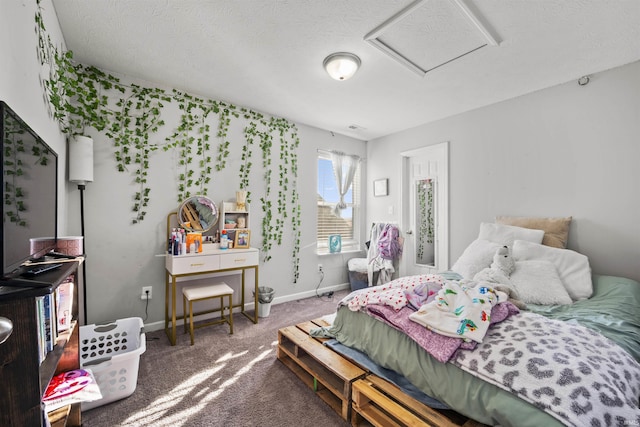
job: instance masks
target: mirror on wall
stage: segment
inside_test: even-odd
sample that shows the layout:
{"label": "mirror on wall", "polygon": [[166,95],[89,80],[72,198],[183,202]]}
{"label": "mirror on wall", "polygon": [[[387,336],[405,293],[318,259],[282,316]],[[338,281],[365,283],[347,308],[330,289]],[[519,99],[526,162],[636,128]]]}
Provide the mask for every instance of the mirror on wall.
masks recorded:
{"label": "mirror on wall", "polygon": [[177,217],[180,224],[185,230],[193,232],[200,232],[204,233],[210,230],[217,224],[219,217],[219,213],[216,205],[212,200],[205,196],[198,195],[191,197],[183,202],[179,207]]}
{"label": "mirror on wall", "polygon": [[434,204],[434,180],[430,178],[416,180],[415,209],[415,227],[417,231],[416,236],[416,248],[415,252],[416,256],[416,264],[435,267],[435,250],[434,237],[435,221],[434,217],[435,213]]}

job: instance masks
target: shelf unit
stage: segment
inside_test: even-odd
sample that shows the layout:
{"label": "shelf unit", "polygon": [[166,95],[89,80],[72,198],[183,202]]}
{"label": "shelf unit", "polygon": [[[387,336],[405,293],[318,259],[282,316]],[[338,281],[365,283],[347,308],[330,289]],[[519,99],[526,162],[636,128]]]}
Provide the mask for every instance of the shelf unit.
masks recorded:
{"label": "shelf unit", "polygon": [[[82,426],[80,404],[73,404],[45,414],[41,399],[51,379],[59,373],[80,368],[79,351],[78,300],[78,284],[81,259],[64,262],[59,269],[45,273],[33,280],[22,279],[0,283],[0,315],[9,318],[13,323],[13,333],[0,347],[0,396],[0,426],[46,426],[44,417],[48,415],[48,422],[54,427],[73,426]],[[72,278],[74,282],[72,321],[68,330],[59,334],[53,351],[49,352],[41,363],[39,353],[37,298],[54,292],[67,278]]]}
{"label": "shelf unit", "polygon": [[245,210],[238,210],[236,202],[227,202],[223,201],[220,205],[220,212],[219,229],[220,233],[224,229],[224,225],[230,220],[237,224],[239,220],[244,220],[245,224],[242,228],[237,227],[232,229],[227,229],[228,236],[233,242],[236,230],[246,230],[250,229],[249,214],[249,205],[247,202]]}

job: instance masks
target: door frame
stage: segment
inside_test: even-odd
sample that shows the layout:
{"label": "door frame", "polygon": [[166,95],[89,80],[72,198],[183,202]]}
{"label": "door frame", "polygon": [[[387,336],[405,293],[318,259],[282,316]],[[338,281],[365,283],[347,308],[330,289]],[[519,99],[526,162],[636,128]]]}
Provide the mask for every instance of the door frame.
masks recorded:
{"label": "door frame", "polygon": [[411,157],[432,157],[438,161],[438,174],[436,182],[438,188],[436,192],[437,196],[436,206],[437,212],[437,222],[435,226],[435,267],[416,267],[415,260],[406,256],[402,256],[399,268],[401,276],[415,274],[416,269],[424,270],[424,274],[447,270],[449,266],[449,141],[401,152],[401,178],[400,211],[401,226],[405,233],[405,245],[409,244],[413,245],[415,241],[415,234],[407,235],[407,231],[415,232],[415,228],[411,222],[410,204],[413,185],[411,166]]}

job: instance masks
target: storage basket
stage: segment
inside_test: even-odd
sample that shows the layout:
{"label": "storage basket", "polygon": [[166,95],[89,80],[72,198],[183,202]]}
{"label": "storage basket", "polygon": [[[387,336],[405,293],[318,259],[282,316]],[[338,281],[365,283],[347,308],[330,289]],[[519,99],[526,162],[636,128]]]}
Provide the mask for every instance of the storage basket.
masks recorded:
{"label": "storage basket", "polygon": [[81,408],[84,411],[130,396],[136,389],[140,355],[146,351],[146,339],[141,318],[137,317],[118,319],[113,323],[98,325],[93,324],[80,327],[80,361],[81,367],[91,369],[98,384],[103,397],[99,400],[82,403]]}
{"label": "storage basket", "polygon": [[[365,288],[369,286],[368,279],[368,262],[367,258],[352,258],[348,260],[348,276],[349,278],[351,291],[353,291]],[[372,278],[375,285],[379,275],[379,271],[375,271]]]}

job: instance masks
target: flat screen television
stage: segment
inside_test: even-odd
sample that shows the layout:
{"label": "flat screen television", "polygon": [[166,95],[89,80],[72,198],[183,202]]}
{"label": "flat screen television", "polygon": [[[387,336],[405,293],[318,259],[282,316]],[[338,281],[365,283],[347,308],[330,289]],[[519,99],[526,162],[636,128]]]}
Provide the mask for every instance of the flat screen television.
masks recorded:
{"label": "flat screen television", "polygon": [[[58,159],[56,152],[41,138],[4,102],[0,100],[0,139],[2,146],[0,157],[3,172],[2,199],[2,243],[0,247],[2,263],[2,279],[11,278],[19,272],[19,268],[25,261],[39,258],[56,248],[57,236],[57,193]],[[33,238],[43,238],[37,246],[30,243]]]}

